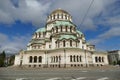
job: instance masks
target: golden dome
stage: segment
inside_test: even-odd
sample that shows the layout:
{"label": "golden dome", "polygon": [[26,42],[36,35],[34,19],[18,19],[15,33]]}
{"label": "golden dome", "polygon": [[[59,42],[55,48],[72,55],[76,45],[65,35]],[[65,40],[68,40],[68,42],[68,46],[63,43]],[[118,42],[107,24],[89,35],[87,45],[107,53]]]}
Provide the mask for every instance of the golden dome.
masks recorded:
{"label": "golden dome", "polygon": [[57,13],[62,13],[69,14],[67,11],[63,10],[60,8],[59,8],[55,10],[49,15]]}

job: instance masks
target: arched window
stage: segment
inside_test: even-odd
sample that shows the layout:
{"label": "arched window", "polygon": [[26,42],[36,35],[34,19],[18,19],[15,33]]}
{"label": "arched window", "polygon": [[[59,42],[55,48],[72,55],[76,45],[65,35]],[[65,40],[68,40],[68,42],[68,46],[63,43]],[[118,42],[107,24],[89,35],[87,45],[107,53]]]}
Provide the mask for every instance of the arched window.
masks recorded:
{"label": "arched window", "polygon": [[57,14],[57,19],[59,19],[59,14]]}
{"label": "arched window", "polygon": [[29,62],[32,63],[32,56],[29,57]]}
{"label": "arched window", "polygon": [[56,26],[56,33],[58,33],[58,28]]}
{"label": "arched window", "polygon": [[72,26],[70,26],[70,32],[72,32]]}
{"label": "arched window", "polygon": [[67,15],[65,15],[65,19],[67,19]]}
{"label": "arched window", "polygon": [[56,56],[56,62],[58,62],[58,56]]}
{"label": "arched window", "polygon": [[42,56],[39,56],[39,61],[41,64],[42,60]]}
{"label": "arched window", "polygon": [[95,62],[98,62],[98,58],[96,56],[95,58]]}
{"label": "arched window", "polygon": [[77,54],[77,62],[79,62],[79,56]]}
{"label": "arched window", "polygon": [[67,30],[68,26],[65,26],[66,30],[67,33]]}
{"label": "arched window", "polygon": [[61,14],[61,18],[63,19],[63,14]]}
{"label": "arched window", "polygon": [[70,62],[72,62],[72,55],[70,55]]}
{"label": "arched window", "polygon": [[70,47],[72,47],[72,40],[70,40]]}
{"label": "arched window", "polygon": [[61,29],[61,33],[63,30],[62,29],[62,25],[60,27]]}
{"label": "arched window", "polygon": [[34,61],[36,64],[37,60],[37,56],[34,56]]}
{"label": "arched window", "polygon": [[101,57],[99,57],[99,62],[101,62]]}
{"label": "arched window", "polygon": [[55,19],[55,15],[53,15],[53,19]]}
{"label": "arched window", "polygon": [[65,39],[63,42],[63,47],[65,47]]}
{"label": "arched window", "polygon": [[79,59],[81,63],[82,61],[82,56],[79,56]]}
{"label": "arched window", "polygon": [[41,33],[39,33],[39,39],[41,37]]}
{"label": "arched window", "polygon": [[74,62],[76,62],[76,56],[75,55],[73,56]]}

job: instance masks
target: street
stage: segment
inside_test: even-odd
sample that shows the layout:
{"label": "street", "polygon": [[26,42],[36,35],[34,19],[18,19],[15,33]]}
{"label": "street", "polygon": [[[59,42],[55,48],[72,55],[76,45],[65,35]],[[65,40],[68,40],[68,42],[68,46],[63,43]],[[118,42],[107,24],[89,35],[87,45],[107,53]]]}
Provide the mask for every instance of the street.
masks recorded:
{"label": "street", "polygon": [[93,69],[95,68],[89,69],[90,68],[84,69],[78,69],[80,68],[70,69],[71,68],[67,69],[52,69],[54,68],[50,69],[49,68],[39,69],[41,68],[37,69],[32,69],[34,68],[28,69],[22,69],[6,68],[0,68],[0,80],[120,80],[120,68],[116,68],[102,69],[101,68],[99,69],[100,68],[95,69],[97,68]]}

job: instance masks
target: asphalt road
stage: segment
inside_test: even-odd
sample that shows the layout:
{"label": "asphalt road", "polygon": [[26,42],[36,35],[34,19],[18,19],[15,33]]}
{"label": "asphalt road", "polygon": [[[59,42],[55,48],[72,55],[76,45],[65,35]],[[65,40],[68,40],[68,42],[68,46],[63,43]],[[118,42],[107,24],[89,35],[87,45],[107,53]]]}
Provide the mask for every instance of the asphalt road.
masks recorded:
{"label": "asphalt road", "polygon": [[49,68],[43,69],[22,69],[6,68],[0,68],[0,80],[120,80],[120,68],[116,68],[102,69],[96,68],[98,69],[87,69],[89,68],[85,69],[77,69],[79,68],[75,69],[47,69]]}

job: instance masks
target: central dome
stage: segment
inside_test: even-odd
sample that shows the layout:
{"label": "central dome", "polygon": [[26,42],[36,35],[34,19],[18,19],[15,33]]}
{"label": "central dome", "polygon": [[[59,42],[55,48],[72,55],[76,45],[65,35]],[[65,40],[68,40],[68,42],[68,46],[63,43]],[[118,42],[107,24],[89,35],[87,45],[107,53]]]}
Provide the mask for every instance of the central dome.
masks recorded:
{"label": "central dome", "polygon": [[72,22],[72,18],[70,14],[66,11],[59,8],[60,9],[57,9],[52,12],[50,12],[52,13],[48,16],[47,23],[60,20],[64,21],[68,21]]}

